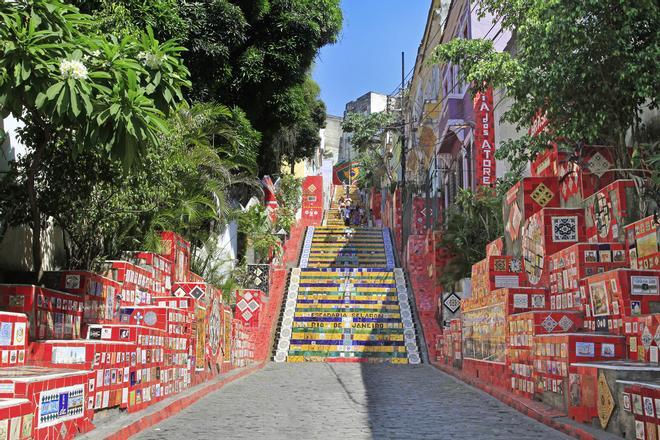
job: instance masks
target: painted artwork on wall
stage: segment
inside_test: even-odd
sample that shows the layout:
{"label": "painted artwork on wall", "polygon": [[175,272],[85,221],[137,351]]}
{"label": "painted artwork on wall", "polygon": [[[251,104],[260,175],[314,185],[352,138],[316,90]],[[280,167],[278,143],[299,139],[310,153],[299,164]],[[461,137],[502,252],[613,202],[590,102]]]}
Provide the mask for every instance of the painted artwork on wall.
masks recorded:
{"label": "painted artwork on wall", "polygon": [[594,283],[589,285],[589,289],[591,304],[591,309],[594,316],[605,316],[610,314],[610,310],[609,297],[606,286],[605,281]]}
{"label": "painted artwork on wall", "polygon": [[223,328],[222,305],[219,297],[215,297],[211,305],[207,327],[207,339],[206,341],[212,364],[219,362],[219,358],[221,354],[221,345],[223,342],[223,333],[227,333]]}
{"label": "painted artwork on wall", "polygon": [[545,249],[543,237],[543,228],[539,216],[533,216],[526,224],[523,231],[522,251],[525,270],[529,283],[536,286],[539,282],[543,273],[545,261]]}
{"label": "painted artwork on wall", "polygon": [[503,303],[499,303],[491,306],[480,308],[476,310],[466,311],[462,311],[463,329],[463,357],[481,360],[486,360],[496,362],[505,362],[506,337],[505,316],[505,307]]}

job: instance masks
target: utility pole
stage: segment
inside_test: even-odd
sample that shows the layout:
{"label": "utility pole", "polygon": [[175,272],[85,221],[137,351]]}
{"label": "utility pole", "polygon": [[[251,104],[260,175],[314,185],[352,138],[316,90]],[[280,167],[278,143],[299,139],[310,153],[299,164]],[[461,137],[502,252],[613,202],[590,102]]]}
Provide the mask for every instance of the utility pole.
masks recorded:
{"label": "utility pole", "polygon": [[402,212],[401,225],[401,252],[403,256],[405,241],[403,223],[403,213],[405,208],[406,192],[406,151],[405,129],[404,97],[405,83],[405,52],[401,51],[401,96],[400,101],[402,125],[401,136],[402,143],[401,152],[401,178]]}

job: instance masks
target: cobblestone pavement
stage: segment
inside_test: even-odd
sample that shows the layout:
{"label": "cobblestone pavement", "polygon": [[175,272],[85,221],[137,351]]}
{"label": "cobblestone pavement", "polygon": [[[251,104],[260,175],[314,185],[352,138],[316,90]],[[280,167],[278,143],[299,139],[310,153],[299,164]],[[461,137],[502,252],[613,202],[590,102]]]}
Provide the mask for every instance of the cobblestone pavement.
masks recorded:
{"label": "cobblestone pavement", "polygon": [[486,394],[465,385],[427,365],[412,366],[377,364],[327,364],[321,363],[273,364],[256,373],[227,385],[174,416],[135,437],[144,440],[167,439],[342,439],[524,439],[545,440],[570,438],[519,413]]}

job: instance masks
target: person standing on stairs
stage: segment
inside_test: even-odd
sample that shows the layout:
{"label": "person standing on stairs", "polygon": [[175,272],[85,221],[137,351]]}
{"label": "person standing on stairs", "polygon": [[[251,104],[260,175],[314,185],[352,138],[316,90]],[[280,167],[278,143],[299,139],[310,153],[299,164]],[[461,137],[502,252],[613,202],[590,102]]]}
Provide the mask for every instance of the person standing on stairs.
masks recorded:
{"label": "person standing on stairs", "polygon": [[345,226],[350,226],[351,210],[351,209],[347,203],[347,207],[346,205],[343,212],[343,218]]}
{"label": "person standing on stairs", "polygon": [[351,210],[351,214],[350,218],[351,220],[351,224],[354,226],[360,226],[361,219],[360,214],[360,212],[357,206],[353,206]]}

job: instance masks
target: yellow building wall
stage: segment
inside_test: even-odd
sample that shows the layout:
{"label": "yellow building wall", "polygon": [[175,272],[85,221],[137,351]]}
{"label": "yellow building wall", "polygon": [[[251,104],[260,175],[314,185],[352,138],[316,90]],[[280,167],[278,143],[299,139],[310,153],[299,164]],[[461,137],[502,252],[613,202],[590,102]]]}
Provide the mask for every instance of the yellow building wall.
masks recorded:
{"label": "yellow building wall", "polygon": [[[297,161],[294,167],[294,177],[299,178],[306,177],[307,173],[305,161]],[[280,169],[282,174],[290,174],[290,167],[289,162],[283,161]]]}

